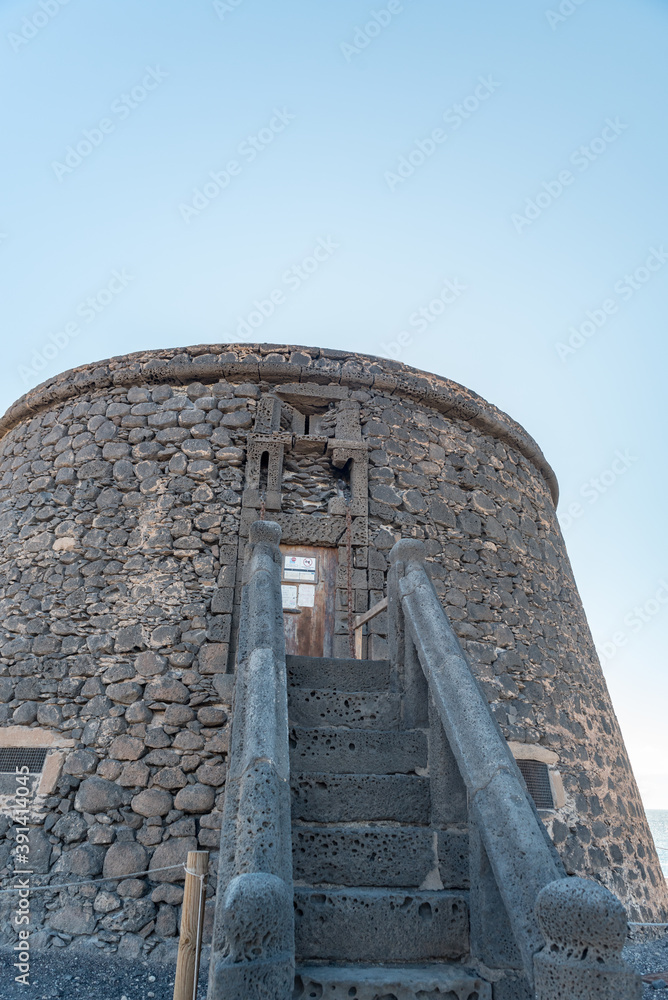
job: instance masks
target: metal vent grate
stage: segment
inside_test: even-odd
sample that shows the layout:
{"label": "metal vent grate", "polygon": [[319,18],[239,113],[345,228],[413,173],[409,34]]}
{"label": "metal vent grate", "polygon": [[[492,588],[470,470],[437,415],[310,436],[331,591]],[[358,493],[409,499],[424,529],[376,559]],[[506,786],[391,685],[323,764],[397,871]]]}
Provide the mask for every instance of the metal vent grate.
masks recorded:
{"label": "metal vent grate", "polygon": [[533,760],[516,760],[526,784],[528,790],[538,809],[554,809],[554,805],[548,767],[545,763]]}
{"label": "metal vent grate", "polygon": [[9,773],[14,774],[17,768],[28,767],[29,773],[38,774],[42,771],[47,753],[47,748],[0,748],[0,773]]}

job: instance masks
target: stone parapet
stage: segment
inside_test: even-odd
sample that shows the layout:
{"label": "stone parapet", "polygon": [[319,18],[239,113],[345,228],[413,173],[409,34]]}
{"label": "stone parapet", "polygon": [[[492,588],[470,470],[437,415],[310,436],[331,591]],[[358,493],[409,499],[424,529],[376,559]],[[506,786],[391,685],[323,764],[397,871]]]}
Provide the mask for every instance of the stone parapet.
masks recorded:
{"label": "stone parapet", "polygon": [[141,385],[202,383],[206,385],[223,379],[235,383],[264,381],[273,385],[308,384],[327,386],[330,397],[335,384],[353,390],[373,390],[421,403],[441,413],[467,421],[481,430],[514,446],[538,468],[549,485],[555,505],[558,498],[557,479],[538,445],[517,422],[470,390],[453,381],[375,356],[312,348],[261,344],[200,345],[180,349],[137,352],[69,370],[48,380],[25,394],[10,407],[0,422],[0,435],[22,420],[49,406],[94,390]]}

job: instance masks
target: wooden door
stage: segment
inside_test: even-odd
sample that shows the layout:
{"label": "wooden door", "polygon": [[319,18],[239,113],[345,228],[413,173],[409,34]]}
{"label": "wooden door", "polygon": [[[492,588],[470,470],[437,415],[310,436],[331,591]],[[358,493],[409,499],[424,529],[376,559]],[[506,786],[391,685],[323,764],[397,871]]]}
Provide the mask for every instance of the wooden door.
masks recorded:
{"label": "wooden door", "polygon": [[335,602],[338,549],[330,547],[296,546],[281,545],[282,563],[282,591],[286,646],[286,652],[290,654],[319,657],[332,655],[335,617]]}

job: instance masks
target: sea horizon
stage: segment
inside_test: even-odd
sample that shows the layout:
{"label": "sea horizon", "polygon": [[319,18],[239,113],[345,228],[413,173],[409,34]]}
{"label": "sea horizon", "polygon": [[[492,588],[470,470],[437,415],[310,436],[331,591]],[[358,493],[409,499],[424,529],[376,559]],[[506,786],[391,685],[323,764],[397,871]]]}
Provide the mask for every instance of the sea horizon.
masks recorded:
{"label": "sea horizon", "polygon": [[664,876],[668,879],[668,809],[665,810],[647,809],[646,813],[648,821],[658,854]]}

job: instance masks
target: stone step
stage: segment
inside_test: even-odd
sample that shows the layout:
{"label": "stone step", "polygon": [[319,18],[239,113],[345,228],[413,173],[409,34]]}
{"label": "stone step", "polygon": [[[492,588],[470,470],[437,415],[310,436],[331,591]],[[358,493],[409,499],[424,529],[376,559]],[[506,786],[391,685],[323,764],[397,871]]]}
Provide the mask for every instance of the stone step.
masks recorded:
{"label": "stone step", "polygon": [[329,726],[336,727],[340,726],[358,728],[388,730],[398,728],[400,722],[401,706],[400,695],[381,691],[339,691],[331,689],[293,686],[289,688],[288,695],[289,718],[292,724],[306,727]]}
{"label": "stone step", "polygon": [[293,822],[292,834],[294,878],[304,884],[375,887],[418,887],[426,883],[431,888],[463,890],[469,888],[469,848],[468,831],[459,829],[433,830],[426,826],[391,825],[379,823],[360,823],[321,825]]}
{"label": "stone step", "polygon": [[387,966],[348,965],[334,966],[301,966],[297,968],[293,1000],[305,1000],[317,996],[323,1000],[342,1000],[351,996],[358,1000],[419,1000],[492,1000],[491,985],[461,967],[440,965]]}
{"label": "stone step", "polygon": [[324,883],[343,886],[384,887],[419,887],[431,872],[436,872],[437,864],[433,832],[427,827],[406,827],[382,825],[352,825],[346,826],[293,826],[293,872],[295,880],[311,885]]}
{"label": "stone step", "polygon": [[427,765],[427,744],[426,733],[420,730],[396,731],[373,731],[337,728],[307,728],[292,726],[290,732],[290,759],[292,772],[327,772],[341,774],[387,774],[415,772],[416,768],[424,769]]}
{"label": "stone step", "polygon": [[386,820],[417,825],[430,823],[430,784],[428,778],[409,774],[375,775],[333,774],[316,772],[307,774],[299,773],[291,775],[293,821],[297,820],[323,823]]}
{"label": "stone step", "polygon": [[289,684],[308,687],[352,691],[390,690],[390,666],[388,661],[384,661],[306,657],[287,655],[286,660]]}
{"label": "stone step", "polygon": [[390,955],[394,962],[417,962],[460,959],[469,954],[467,894],[444,891],[411,891],[367,889],[348,889],[326,890],[295,886],[295,931],[297,961],[385,962]]}

